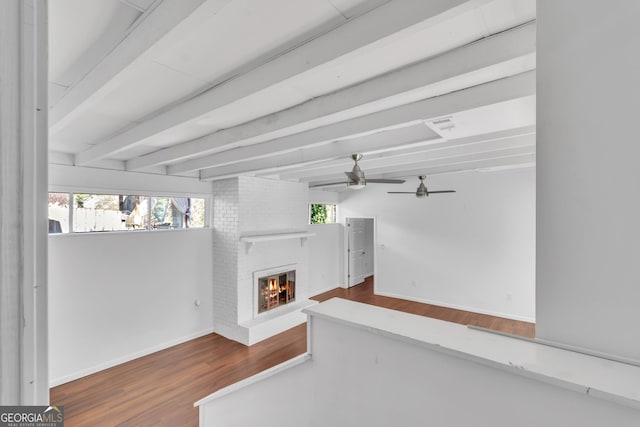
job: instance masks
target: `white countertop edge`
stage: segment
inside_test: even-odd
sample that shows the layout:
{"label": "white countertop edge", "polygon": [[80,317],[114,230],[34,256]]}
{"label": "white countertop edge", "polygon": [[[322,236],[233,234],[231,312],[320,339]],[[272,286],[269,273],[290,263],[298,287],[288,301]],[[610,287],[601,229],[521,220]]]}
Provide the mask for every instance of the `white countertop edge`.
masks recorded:
{"label": "white countertop edge", "polygon": [[223,388],[203,398],[194,403],[194,407],[198,407],[212,401],[232,393],[238,390],[268,378],[286,370],[290,369],[296,366],[309,362],[312,356],[308,353],[304,353],[304,354],[297,356],[282,363],[260,372],[252,376]]}
{"label": "white countertop edge", "polygon": [[[622,363],[561,349],[546,346],[535,342],[522,340],[504,335],[490,334],[480,330],[475,330],[462,325],[337,298],[303,310],[307,315],[317,317],[402,341],[533,379],[593,397],[640,409],[640,392],[628,393],[624,390],[640,389],[640,368]],[[507,362],[476,352],[471,347],[479,341],[485,341],[488,347],[498,342],[516,355],[521,351],[525,353],[542,354],[545,360],[533,365]],[[434,326],[435,322],[441,322],[444,334],[449,330],[463,338],[454,343],[457,349],[444,343],[438,343],[439,339],[425,339],[425,333],[418,334],[408,330],[402,331],[402,320],[408,319],[419,324]],[[618,375],[620,383],[625,383],[620,387],[608,387],[603,384],[589,386],[589,375],[580,372],[576,367],[585,362],[590,362],[590,368],[597,369],[599,365],[604,377],[610,374],[605,368],[610,367],[634,373],[631,378],[625,375]],[[547,362],[558,355],[558,363],[566,365],[560,368]],[[567,358],[575,359],[576,364],[567,364]],[[372,318],[362,319],[364,312]],[[378,325],[384,323],[384,328]],[[508,360],[510,355],[505,355]]]}

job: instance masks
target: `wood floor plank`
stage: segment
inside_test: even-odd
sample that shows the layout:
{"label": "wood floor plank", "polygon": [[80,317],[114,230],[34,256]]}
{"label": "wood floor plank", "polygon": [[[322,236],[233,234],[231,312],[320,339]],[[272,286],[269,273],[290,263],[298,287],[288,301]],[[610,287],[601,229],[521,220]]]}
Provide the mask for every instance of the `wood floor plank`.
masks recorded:
{"label": "wood floor plank", "polygon": [[[66,427],[83,426],[198,426],[198,410],[192,406],[194,402],[220,389],[305,352],[306,348],[306,325],[302,324],[250,347],[226,339],[216,334],[210,334],[51,389],[50,394],[52,405],[64,405]],[[349,289],[338,288],[312,298],[321,301],[337,297],[443,320],[483,327],[517,335],[533,338],[535,334],[535,324],[381,296],[373,294],[373,281],[370,276],[363,284]]]}

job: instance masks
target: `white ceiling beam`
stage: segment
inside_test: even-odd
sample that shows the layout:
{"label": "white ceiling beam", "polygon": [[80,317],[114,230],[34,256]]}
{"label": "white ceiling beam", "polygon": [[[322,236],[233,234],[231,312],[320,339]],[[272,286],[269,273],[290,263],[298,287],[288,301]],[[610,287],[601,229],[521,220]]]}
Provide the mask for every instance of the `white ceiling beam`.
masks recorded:
{"label": "white ceiling beam", "polygon": [[[488,134],[472,136],[449,141],[445,140],[422,146],[405,148],[401,146],[394,150],[366,155],[360,163],[363,168],[376,167],[382,165],[399,165],[406,163],[406,159],[421,161],[439,157],[444,157],[456,154],[490,151],[507,148],[527,146],[535,146],[535,128],[531,127],[519,128],[518,132],[493,132]],[[280,172],[280,176],[284,179],[307,180],[317,176],[330,176],[341,177],[345,171],[352,167],[353,161],[347,156],[338,161],[330,161],[309,166],[292,168]]]}
{"label": "white ceiling beam", "polygon": [[305,166],[324,161],[346,158],[352,153],[370,153],[390,150],[400,147],[414,146],[422,144],[430,144],[443,139],[422,122],[414,125],[397,129],[387,130],[373,134],[346,140],[336,141],[332,143],[284,154],[246,162],[241,162],[214,168],[202,170],[200,174],[201,181],[213,178],[220,179],[250,173],[269,173],[295,167]]}
{"label": "white ceiling beam", "polygon": [[203,157],[167,167],[167,173],[173,174],[259,158],[324,144],[350,136],[369,132],[373,129],[381,129],[419,120],[424,120],[527,96],[535,95],[535,72],[527,72],[522,74],[479,85],[463,90],[397,107],[364,116],[325,126],[264,143],[239,148]]}
{"label": "white ceiling beam", "polygon": [[[478,156],[478,158],[493,157],[493,153],[511,153],[520,154],[535,152],[535,137],[518,137],[512,139],[491,141],[476,143],[471,146],[465,145],[435,150],[428,150],[410,153],[396,154],[392,152],[366,158],[359,163],[366,176],[400,170],[411,164],[422,164],[427,165],[431,163],[453,158],[462,158],[468,156]],[[327,168],[320,168],[313,170],[280,174],[283,179],[298,179],[304,181],[330,180],[344,177],[344,172],[352,167],[353,162],[346,165],[339,165]]]}
{"label": "white ceiling beam", "polygon": [[264,64],[204,92],[174,107],[159,113],[106,141],[76,155],[76,164],[84,165],[122,150],[146,138],[210,112],[220,107],[281,82],[291,77],[327,63],[351,52],[365,47],[417,24],[428,25],[444,20],[465,10],[474,8],[486,1],[442,0],[395,0],[379,7],[338,27],[334,30],[310,40],[303,45],[274,58]]}
{"label": "white ceiling beam", "polygon": [[[247,123],[213,133],[194,140],[175,145],[128,161],[127,168],[131,170],[188,159],[193,156],[222,151],[231,148],[270,140],[376,111],[438,94],[437,88],[429,89],[432,85],[480,70],[487,70],[494,66],[496,74],[504,76],[524,71],[535,66],[535,25],[532,23],[456,49],[431,59],[417,63],[336,92],[322,96],[281,112],[274,113]],[[520,63],[517,58],[525,58]]]}
{"label": "white ceiling beam", "polygon": [[[53,134],[65,127],[81,111],[83,106],[90,103],[101,96],[101,89],[150,48],[182,21],[195,11],[205,0],[164,0],[153,5],[140,17],[121,41],[97,64],[84,76],[70,87],[63,96],[49,111],[50,132]],[[230,0],[215,0],[226,4]]]}

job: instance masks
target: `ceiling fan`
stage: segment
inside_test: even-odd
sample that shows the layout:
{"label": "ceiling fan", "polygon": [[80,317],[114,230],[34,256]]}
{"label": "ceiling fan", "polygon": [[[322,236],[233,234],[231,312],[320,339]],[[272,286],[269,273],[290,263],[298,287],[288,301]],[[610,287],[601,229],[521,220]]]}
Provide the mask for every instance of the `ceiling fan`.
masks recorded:
{"label": "ceiling fan", "polygon": [[449,190],[429,191],[424,183],[425,176],[419,176],[420,182],[419,186],[415,192],[387,192],[390,194],[415,194],[415,196],[419,198],[426,197],[431,194],[442,193],[453,193],[457,191],[453,190]]}
{"label": "ceiling fan", "polygon": [[[350,172],[344,172],[348,179],[346,182],[347,187],[355,189],[364,188],[367,183],[403,184],[406,180],[390,179],[366,179],[364,172],[359,168],[358,161],[362,159],[363,155],[358,153],[350,155],[353,160],[354,160],[355,164],[353,168]],[[339,182],[328,183],[312,185],[309,187],[311,188],[336,185],[337,184],[345,184],[344,180]]]}

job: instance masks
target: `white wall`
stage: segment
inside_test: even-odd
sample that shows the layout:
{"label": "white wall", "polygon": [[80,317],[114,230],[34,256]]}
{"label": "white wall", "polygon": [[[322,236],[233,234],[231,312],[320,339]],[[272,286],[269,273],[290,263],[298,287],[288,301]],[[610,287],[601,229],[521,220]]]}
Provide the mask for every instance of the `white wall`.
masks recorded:
{"label": "white wall", "polygon": [[309,203],[322,204],[338,204],[340,199],[338,192],[334,191],[313,189],[308,189],[309,199]]}
{"label": "white wall", "polygon": [[339,213],[342,222],[345,217],[376,217],[377,234],[375,287],[376,293],[533,322],[535,314],[535,169],[525,169],[485,173],[475,172],[430,177],[426,182],[430,190],[456,189],[456,194],[432,195],[425,199],[419,199],[411,195],[390,195],[386,191],[415,191],[419,183],[417,178],[401,185],[371,185],[362,190],[342,192]]}
{"label": "white wall", "polygon": [[637,22],[640,15],[640,2],[633,0],[609,2],[538,1],[537,82],[538,99],[537,118],[538,206],[537,337],[640,361],[640,343],[636,329],[640,296],[640,265],[638,261],[640,234],[638,184],[640,180],[638,132],[638,114],[640,107],[640,27]]}
{"label": "white wall", "polygon": [[[312,317],[308,332],[311,340],[311,360],[269,377],[227,394],[209,398],[200,406],[201,426],[225,427],[255,425],[265,426],[381,426],[475,426],[480,427],[511,426],[532,427],[599,426],[634,427],[640,424],[640,408],[631,406],[638,402],[633,383],[638,374],[636,368],[624,365],[622,369],[633,376],[617,388],[621,372],[606,380],[606,364],[592,359],[588,365],[579,366],[584,356],[544,347],[537,361],[534,347],[542,345],[466,329],[462,326],[387,310],[385,317],[366,314],[367,322],[357,323],[361,309],[348,307],[338,316],[332,317],[325,312]],[[605,390],[597,389],[604,384],[631,393],[625,397],[607,396]],[[271,416],[284,408],[293,408],[285,411],[291,418]],[[598,366],[603,372],[595,373],[584,367]],[[503,350],[509,352],[511,359],[497,355]],[[382,309],[365,305],[365,310],[378,311]],[[554,371],[564,378],[548,377]],[[464,353],[472,348],[480,354]],[[440,328],[450,333],[443,337]],[[272,401],[284,402],[282,407]],[[422,342],[411,337],[425,338]]]}
{"label": "white wall", "polygon": [[343,279],[341,275],[343,230],[341,224],[316,224],[308,226],[308,231],[316,235],[309,238],[307,244],[309,248],[309,295],[313,296],[335,288],[344,286]]}
{"label": "white wall", "polygon": [[[597,427],[608,425],[635,427],[640,421],[640,410],[589,397],[585,395],[451,355],[418,347],[414,345],[319,318],[315,318],[312,329],[313,367],[309,380],[314,386],[313,399],[316,403],[308,426],[419,426],[423,425],[493,427],[497,426],[544,427],[563,427],[574,425]],[[219,422],[216,426],[227,425]]]}
{"label": "white wall", "polygon": [[[49,236],[50,383],[57,385],[212,331],[212,229],[192,229],[148,232],[123,232]],[[59,191],[208,196],[213,186],[195,179],[60,165],[49,165],[49,191]],[[200,308],[194,309],[195,299],[200,300]]]}
{"label": "white wall", "polygon": [[[292,359],[274,367],[276,373],[270,375],[265,379],[254,382],[237,393],[233,393],[215,398],[212,404],[203,403],[200,410],[200,426],[231,427],[263,426],[292,427],[298,427],[309,426],[312,410],[316,402],[313,396],[314,384],[310,381],[312,365],[309,361],[286,368],[281,368],[282,365],[288,365],[296,359]],[[268,375],[268,371],[264,371],[257,375]],[[324,423],[317,426],[324,427]],[[255,376],[249,380],[255,380]]]}
{"label": "white wall", "polygon": [[[212,296],[211,285],[212,233],[210,229],[194,229],[147,232],[122,232],[75,235],[53,235],[49,237],[50,377],[52,385],[57,385],[212,331]],[[201,303],[197,310],[194,303],[197,298]]]}
{"label": "white wall", "polygon": [[[339,223],[334,224],[313,224],[307,226],[308,231],[317,235],[308,239],[309,263],[309,295],[314,296],[332,289],[345,286],[342,274],[343,252],[342,254],[343,228]],[[339,204],[339,196],[337,192],[315,190],[309,189],[309,204]]]}

